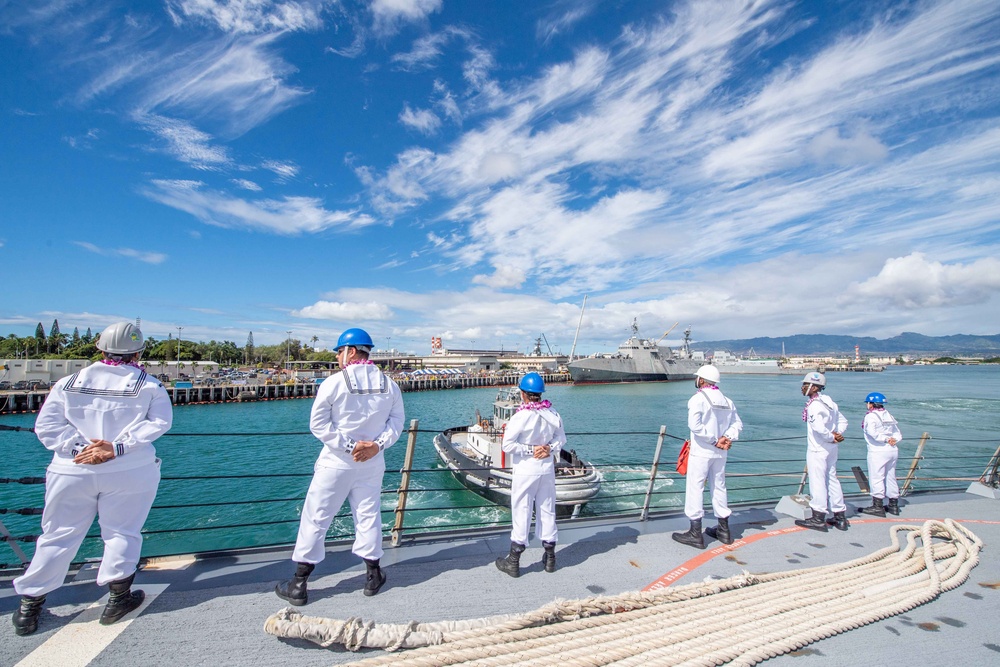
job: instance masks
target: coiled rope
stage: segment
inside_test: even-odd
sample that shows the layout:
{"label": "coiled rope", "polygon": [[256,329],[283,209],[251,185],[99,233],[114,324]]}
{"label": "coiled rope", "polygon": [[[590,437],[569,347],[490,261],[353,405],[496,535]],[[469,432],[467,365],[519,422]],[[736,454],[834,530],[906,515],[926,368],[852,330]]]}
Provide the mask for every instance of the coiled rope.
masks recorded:
{"label": "coiled rope", "polygon": [[[387,649],[414,648],[410,652],[378,656],[354,663],[355,667],[468,665],[477,667],[517,665],[615,665],[620,667],[646,665],[752,665],[816,641],[908,611],[963,583],[978,560],[983,541],[959,523],[948,519],[916,525],[895,525],[890,528],[891,546],[846,563],[755,576],[748,573],[726,579],[657,590],[550,603],[533,612],[468,620],[384,625],[356,618],[341,620],[305,616],[288,607],[266,619],[264,632],[281,637],[306,639],[326,647],[338,643],[353,651],[367,646]],[[900,533],[906,533],[906,545],[900,550]]]}

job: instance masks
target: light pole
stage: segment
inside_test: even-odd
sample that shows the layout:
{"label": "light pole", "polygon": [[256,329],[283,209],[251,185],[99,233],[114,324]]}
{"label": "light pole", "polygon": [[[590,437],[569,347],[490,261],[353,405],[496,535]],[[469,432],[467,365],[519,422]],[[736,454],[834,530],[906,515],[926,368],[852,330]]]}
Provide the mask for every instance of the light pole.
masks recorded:
{"label": "light pole", "polygon": [[286,344],[286,361],[285,368],[288,369],[290,360],[290,336],[292,332],[291,330],[286,331],[287,335]]}
{"label": "light pole", "polygon": [[177,350],[177,364],[178,374],[179,376],[181,349],[181,334],[183,327],[179,326],[176,327],[178,331]]}

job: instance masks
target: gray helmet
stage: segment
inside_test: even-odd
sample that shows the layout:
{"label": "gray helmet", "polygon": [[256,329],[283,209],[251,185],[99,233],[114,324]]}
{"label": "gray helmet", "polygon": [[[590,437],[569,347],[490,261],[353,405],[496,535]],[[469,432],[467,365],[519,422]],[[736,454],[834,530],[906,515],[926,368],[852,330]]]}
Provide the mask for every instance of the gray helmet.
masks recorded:
{"label": "gray helmet", "polygon": [[97,349],[109,354],[125,355],[138,353],[144,350],[145,342],[142,332],[136,325],[130,322],[118,322],[106,328],[100,335],[96,345]]}

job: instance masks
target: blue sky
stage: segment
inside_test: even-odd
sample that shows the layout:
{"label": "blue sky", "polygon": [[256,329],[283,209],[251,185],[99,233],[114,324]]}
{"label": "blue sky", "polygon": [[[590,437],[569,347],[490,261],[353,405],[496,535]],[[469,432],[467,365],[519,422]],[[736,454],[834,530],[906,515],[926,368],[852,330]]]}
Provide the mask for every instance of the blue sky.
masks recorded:
{"label": "blue sky", "polygon": [[569,352],[584,295],[589,295],[577,352],[615,347],[636,317],[644,334],[657,337],[677,321],[701,340],[815,333],[891,336],[907,330],[932,335],[1000,332],[1000,5],[996,1],[688,2],[460,2],[456,0],[149,0],[138,2],[71,0],[0,0],[0,146],[0,257],[5,275],[0,330],[28,335],[57,317],[64,331],[141,317],[145,334],[164,338],[182,325],[185,338],[275,343],[291,336],[329,346],[347,326],[367,327],[378,343],[426,354],[435,335],[452,347],[526,348],[542,332],[554,349]]}

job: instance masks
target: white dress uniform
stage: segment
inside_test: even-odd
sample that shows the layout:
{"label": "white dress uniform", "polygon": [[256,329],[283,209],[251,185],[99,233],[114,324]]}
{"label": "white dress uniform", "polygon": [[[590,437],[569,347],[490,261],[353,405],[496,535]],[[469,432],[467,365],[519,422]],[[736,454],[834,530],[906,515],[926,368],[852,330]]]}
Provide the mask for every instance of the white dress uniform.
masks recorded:
{"label": "white dress uniform", "polygon": [[[557,543],[556,515],[555,462],[567,440],[559,412],[541,403],[524,403],[506,424],[501,446],[503,451],[511,456],[512,474],[511,507],[512,521],[511,542],[527,546],[533,506],[536,512],[536,531],[543,542]],[[534,446],[549,445],[552,454],[544,459],[534,459]]]}
{"label": "white dress uniform", "polygon": [[685,501],[685,514],[692,521],[700,520],[704,516],[703,497],[704,487],[707,479],[711,490],[713,510],[716,518],[728,518],[731,513],[727,503],[727,492],[725,480],[725,468],[728,452],[715,446],[719,438],[725,436],[736,442],[743,426],[734,404],[715,385],[705,385],[698,390],[688,402],[688,418],[690,450],[686,478]]}
{"label": "white dress uniform", "polygon": [[[876,408],[869,411],[863,419],[862,426],[867,446],[867,461],[872,497],[894,499],[899,497],[899,489],[896,477],[896,469],[899,453],[897,445],[903,439],[896,421],[888,411],[883,408]],[[896,445],[888,445],[889,438],[895,438]]]}
{"label": "white dress uniform", "polygon": [[[62,585],[70,564],[97,515],[105,547],[97,578],[98,586],[123,579],[135,572],[142,548],[141,530],[156,494],[161,472],[152,443],[172,426],[172,408],[168,394],[161,383],[136,366],[96,363],[56,383],[43,404],[35,424],[35,433],[43,445],[54,452],[46,473],[45,505],[42,517],[42,534],[38,539],[32,561],[24,575],[14,580],[15,591],[24,596],[42,596]],[[76,464],[74,459],[95,438],[113,443],[115,458],[99,464]]]}
{"label": "white dress uniform", "polygon": [[804,412],[807,428],[807,464],[809,487],[811,497],[810,506],[814,511],[826,513],[828,505],[831,512],[845,512],[846,507],[836,468],[839,452],[839,447],[833,436],[834,432],[843,434],[849,424],[836,404],[830,397],[820,393],[808,401]]}
{"label": "white dress uniform", "polygon": [[[327,530],[345,500],[349,500],[355,526],[355,541],[351,551],[363,559],[378,560],[383,554],[381,533],[380,496],[385,464],[384,449],[394,444],[401,434],[404,420],[404,408],[401,393],[396,383],[373,364],[355,362],[328,378],[320,385],[311,411],[310,430],[324,445],[314,467],[314,474],[303,508],[292,561],[316,564],[325,558],[325,541]],[[368,461],[354,462],[352,455],[357,441],[375,441],[379,446],[379,453]]]}

